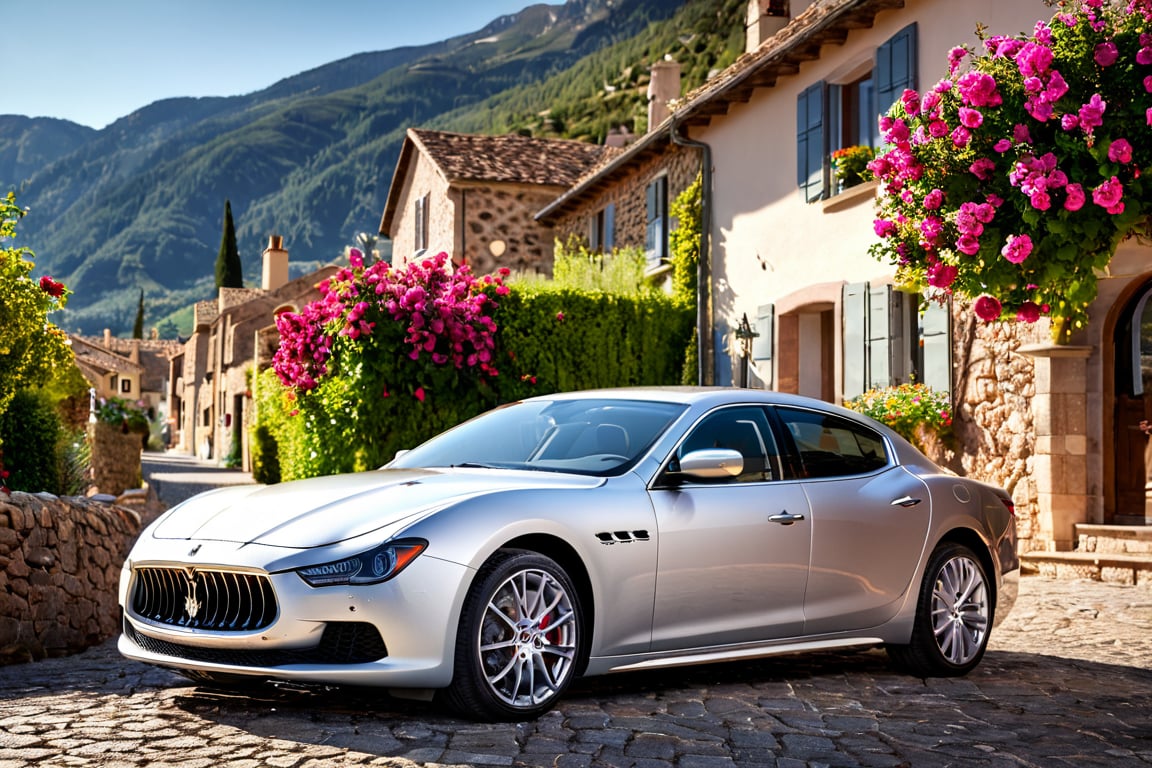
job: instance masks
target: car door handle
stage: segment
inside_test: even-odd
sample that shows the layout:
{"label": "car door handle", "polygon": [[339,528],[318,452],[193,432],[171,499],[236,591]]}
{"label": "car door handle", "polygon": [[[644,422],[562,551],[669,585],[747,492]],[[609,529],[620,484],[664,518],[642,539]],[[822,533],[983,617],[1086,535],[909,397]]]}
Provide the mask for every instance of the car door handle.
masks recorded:
{"label": "car door handle", "polygon": [[904,496],[904,497],[896,499],[891,502],[891,506],[911,507],[920,504],[922,500],[918,498],[914,498],[909,496]]}
{"label": "car door handle", "polygon": [[806,517],[802,514],[794,514],[783,512],[783,513],[772,515],[768,517],[768,522],[778,523],[784,525],[791,525],[798,521],[803,521]]}

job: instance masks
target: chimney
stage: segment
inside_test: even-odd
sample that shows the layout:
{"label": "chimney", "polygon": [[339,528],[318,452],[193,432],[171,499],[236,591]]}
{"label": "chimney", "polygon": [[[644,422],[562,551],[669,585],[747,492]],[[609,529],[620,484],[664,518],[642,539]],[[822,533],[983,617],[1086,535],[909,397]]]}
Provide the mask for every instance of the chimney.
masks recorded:
{"label": "chimney", "polygon": [[268,246],[263,252],[262,288],[269,291],[278,289],[288,282],[288,253],[283,247],[283,238],[279,235],[270,235]]}
{"label": "chimney", "polygon": [[749,0],[747,12],[746,31],[746,52],[752,52],[758,49],[762,43],[769,39],[786,26],[790,19],[789,0]]}
{"label": "chimney", "polygon": [[104,340],[104,347],[111,350],[112,340],[112,334],[110,328],[105,328],[103,332]]}
{"label": "chimney", "polygon": [[667,54],[663,60],[655,63],[651,69],[651,77],[648,89],[648,132],[652,131],[670,116],[669,102],[680,97],[681,77],[681,69],[679,63],[674,60]]}

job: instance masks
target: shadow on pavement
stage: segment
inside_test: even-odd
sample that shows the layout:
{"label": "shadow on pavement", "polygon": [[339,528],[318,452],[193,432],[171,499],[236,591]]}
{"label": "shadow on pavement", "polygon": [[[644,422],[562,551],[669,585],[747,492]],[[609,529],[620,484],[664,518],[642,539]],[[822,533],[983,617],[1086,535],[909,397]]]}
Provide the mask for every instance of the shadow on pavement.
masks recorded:
{"label": "shadow on pavement", "polygon": [[160,500],[168,509],[201,492],[221,487],[255,483],[250,473],[218,466],[189,455],[166,452],[144,451],[142,458],[142,473],[146,482],[155,490]]}

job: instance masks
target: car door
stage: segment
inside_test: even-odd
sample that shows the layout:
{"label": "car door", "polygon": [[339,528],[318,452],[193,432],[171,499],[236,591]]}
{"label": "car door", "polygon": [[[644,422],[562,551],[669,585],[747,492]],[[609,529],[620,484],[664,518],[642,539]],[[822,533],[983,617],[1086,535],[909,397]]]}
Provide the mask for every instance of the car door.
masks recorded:
{"label": "car door", "polygon": [[776,406],[773,410],[783,428],[781,442],[786,444],[809,504],[812,541],[811,564],[804,603],[805,635],[869,628],[880,624],[894,616],[911,584],[926,543],[931,514],[931,501],[924,481],[891,462],[885,441],[878,432],[858,422],[820,411]]}
{"label": "car door", "polygon": [[740,475],[718,480],[698,480],[662,472],[650,492],[660,534],[653,625],[652,651],[723,645],[799,635],[803,626],[803,607],[811,534],[806,497],[799,483],[783,480],[779,454],[763,408],[756,405],[721,408],[706,415],[690,432],[672,457],[670,464],[694,450],[717,447],[738,450],[745,459]]}

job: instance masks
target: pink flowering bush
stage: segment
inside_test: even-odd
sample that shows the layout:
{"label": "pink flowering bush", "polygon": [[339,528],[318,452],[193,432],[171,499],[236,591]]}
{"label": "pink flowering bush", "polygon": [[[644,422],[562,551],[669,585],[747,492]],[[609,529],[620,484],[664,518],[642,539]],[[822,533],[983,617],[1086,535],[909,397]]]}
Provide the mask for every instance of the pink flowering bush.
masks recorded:
{"label": "pink flowering bush", "polygon": [[[271,369],[260,374],[256,392],[264,452],[275,461],[282,480],[378,467],[390,460],[398,449],[408,448],[492,406],[534,394],[586,388],[679,382],[695,312],[658,291],[616,292],[525,279],[511,290],[504,283],[506,272],[475,278],[466,266],[453,268],[444,254],[396,268],[380,263],[366,266],[358,253],[352,252],[349,265],[318,286],[322,296],[296,313],[285,313],[276,320],[282,338]],[[567,271],[558,250],[556,271]]]}
{"label": "pink flowering bush", "polygon": [[494,377],[499,373],[491,363],[496,326],[490,314],[498,305],[492,297],[508,293],[501,279],[509,273],[503,268],[499,276],[473,277],[467,265],[449,271],[445,253],[395,269],[383,261],[365,267],[361,253],[354,248],[350,254],[350,265],[319,285],[322,298],[306,306],[300,314],[284,313],[276,318],[281,342],[272,364],[284,385],[309,392],[327,375],[334,351],[353,358],[362,356],[361,349],[381,345],[392,348],[397,341],[409,360],[421,364],[406,391],[414,393],[428,383],[422,377],[434,378],[435,367],[450,365],[456,369],[475,369],[480,375]]}
{"label": "pink flowering bush", "polygon": [[366,266],[359,251],[352,249],[348,264],[318,286],[322,296],[296,313],[283,313],[276,318],[281,340],[271,367],[286,391],[280,393],[294,439],[287,465],[310,475],[374,467],[387,460],[397,447],[406,447],[495,403],[495,394],[490,384],[499,374],[494,358],[496,326],[492,314],[507,291],[500,274],[476,278],[466,265],[452,269],[445,253],[395,268],[382,261]]}
{"label": "pink flowering bush", "polygon": [[1096,296],[1096,271],[1105,268],[1123,237],[1148,232],[1150,220],[1143,172],[1152,162],[1152,0],[1086,0],[1036,24],[1031,35],[986,37],[982,50],[954,49],[949,56],[949,76],[923,94],[908,90],[879,122],[887,147],[868,167],[882,183],[872,254],[896,266],[898,280],[942,299],[952,294],[971,300],[976,315],[987,322],[1008,318],[1031,323],[1046,315],[1053,319],[1053,337],[1062,342],[1087,321],[1087,309]]}

